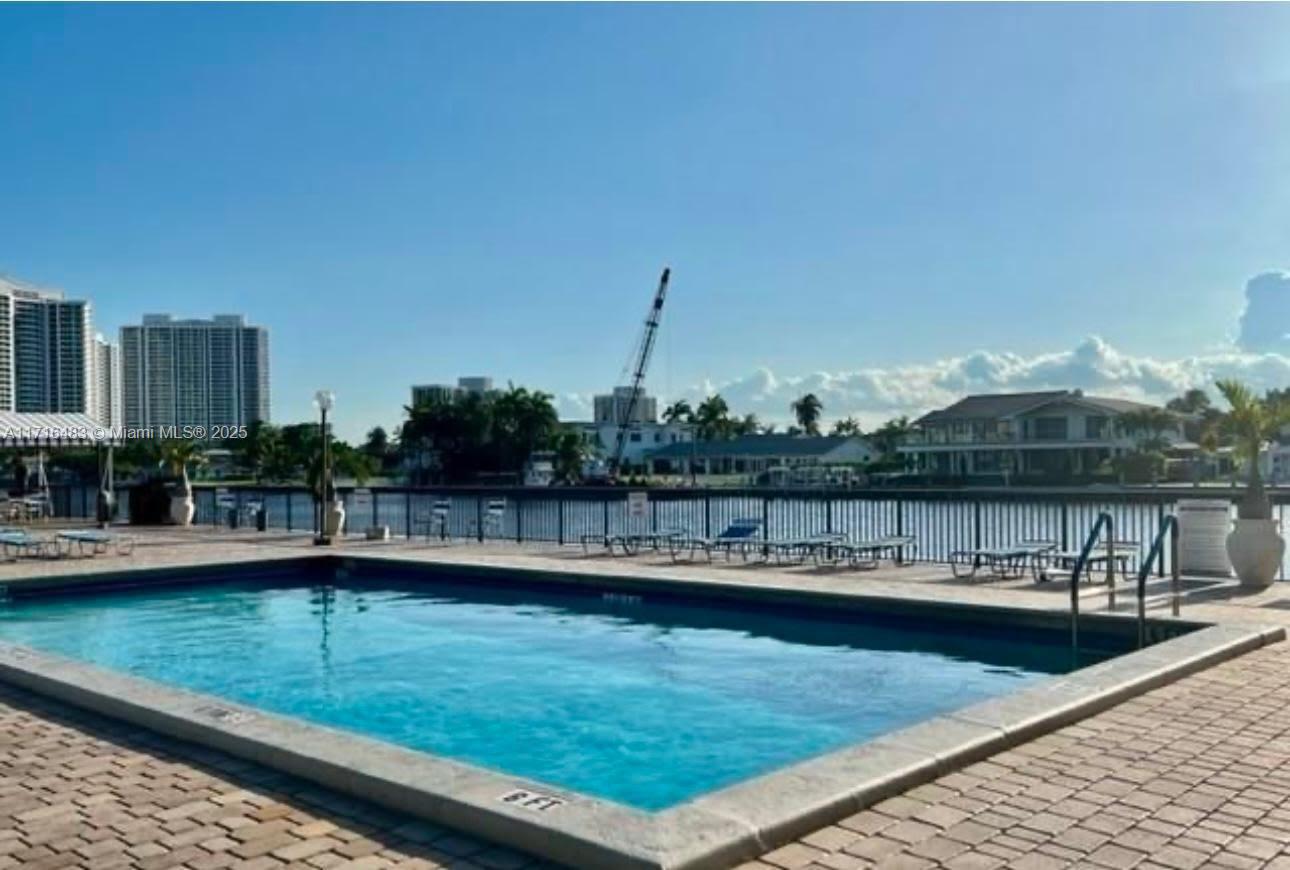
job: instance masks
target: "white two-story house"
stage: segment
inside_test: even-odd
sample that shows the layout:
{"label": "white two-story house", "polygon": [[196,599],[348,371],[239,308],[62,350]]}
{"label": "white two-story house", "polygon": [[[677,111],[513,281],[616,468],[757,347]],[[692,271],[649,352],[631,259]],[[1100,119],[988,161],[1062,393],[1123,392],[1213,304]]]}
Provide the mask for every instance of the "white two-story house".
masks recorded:
{"label": "white two-story house", "polygon": [[[1154,408],[1150,405],[1121,399],[1086,396],[1080,390],[1025,393],[971,395],[946,408],[929,413],[915,422],[915,431],[899,449],[910,458],[914,469],[923,474],[959,477],[982,477],[1033,476],[1058,479],[1093,473],[1107,460],[1136,449],[1145,433],[1123,431],[1117,420],[1124,414]],[[1160,434],[1167,443],[1176,444],[1183,438],[1176,421]]]}

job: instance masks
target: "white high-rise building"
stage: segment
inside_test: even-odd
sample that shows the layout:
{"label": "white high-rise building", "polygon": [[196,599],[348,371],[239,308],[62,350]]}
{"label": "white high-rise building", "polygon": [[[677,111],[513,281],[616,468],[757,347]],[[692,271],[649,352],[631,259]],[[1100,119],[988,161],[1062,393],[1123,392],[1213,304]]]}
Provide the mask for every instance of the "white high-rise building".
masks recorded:
{"label": "white high-rise building", "polygon": [[120,341],[123,425],[128,427],[189,426],[213,427],[245,425],[269,420],[268,337],[265,328],[247,325],[241,315],[218,315],[210,319],[177,320],[168,315],[145,315],[141,325],[122,327]]}
{"label": "white high-rise building", "polygon": [[65,299],[64,294],[0,278],[0,410],[23,412],[93,414],[96,409],[95,382],[93,371],[93,344],[92,309],[89,301]]}
{"label": "white high-rise building", "polygon": [[630,409],[630,423],[653,423],[657,421],[657,402],[655,397],[648,395],[642,387],[637,394],[635,403],[632,402],[633,390],[632,386],[619,386],[614,388],[612,394],[595,395],[593,399],[593,406],[595,422],[621,425],[628,417]]}
{"label": "white high-rise building", "polygon": [[119,346],[109,342],[100,334],[95,336],[94,349],[95,417],[103,427],[118,427],[122,425],[121,375]]}

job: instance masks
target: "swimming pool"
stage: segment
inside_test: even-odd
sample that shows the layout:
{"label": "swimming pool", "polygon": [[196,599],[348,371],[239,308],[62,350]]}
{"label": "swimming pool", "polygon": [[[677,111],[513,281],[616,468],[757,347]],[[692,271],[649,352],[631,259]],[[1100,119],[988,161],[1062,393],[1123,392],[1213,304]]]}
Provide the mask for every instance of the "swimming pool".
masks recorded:
{"label": "swimming pool", "polygon": [[[838,614],[752,605],[734,608],[670,597],[479,582],[449,575],[426,582],[372,569],[323,581],[314,575],[236,579],[212,584],[155,586],[16,599],[0,609],[0,639],[108,668],[643,809],[657,811],[775,769],[886,733],[1071,669],[1067,639],[1061,632],[866,613]],[[1087,653],[1083,664],[1118,650]]]}

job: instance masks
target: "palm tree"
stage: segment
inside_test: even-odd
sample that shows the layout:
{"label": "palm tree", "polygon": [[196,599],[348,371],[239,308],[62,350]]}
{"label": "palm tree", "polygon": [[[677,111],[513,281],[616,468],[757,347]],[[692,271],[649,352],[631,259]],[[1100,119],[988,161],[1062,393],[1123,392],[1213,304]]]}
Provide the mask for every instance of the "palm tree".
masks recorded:
{"label": "palm tree", "polygon": [[854,417],[849,417],[835,421],[830,434],[837,436],[848,436],[853,437],[862,435],[861,427]]}
{"label": "palm tree", "polygon": [[1159,408],[1147,407],[1121,414],[1116,420],[1116,426],[1123,434],[1139,437],[1138,448],[1140,452],[1162,452],[1168,445],[1163,435],[1177,426],[1177,418],[1172,412]]}
{"label": "palm tree", "polygon": [[180,479],[184,496],[191,496],[191,484],[188,474],[188,466],[198,466],[206,461],[203,445],[196,440],[172,440],[162,443],[160,450],[160,463],[170,474]]}
{"label": "palm tree", "polygon": [[730,429],[732,434],[737,436],[752,435],[758,434],[761,430],[761,424],[757,417],[754,413],[749,413],[737,420],[732,421]]}
{"label": "palm tree", "polygon": [[580,433],[570,430],[566,430],[556,437],[554,444],[555,460],[555,468],[557,479],[565,483],[573,484],[578,482],[582,476],[584,464],[587,457],[587,448]]}
{"label": "palm tree", "polygon": [[694,421],[697,427],[697,434],[700,440],[716,440],[728,437],[730,428],[729,407],[723,398],[719,394],[715,394],[702,401],[695,412]]}
{"label": "palm tree", "polygon": [[682,399],[674,402],[665,409],[662,416],[665,423],[694,422],[695,413],[692,407],[688,401]]}
{"label": "palm tree", "polygon": [[247,436],[240,444],[241,462],[250,472],[254,481],[258,483],[265,474],[271,463],[271,458],[281,445],[280,431],[276,427],[264,421],[255,421],[248,427]]}
{"label": "palm tree", "polygon": [[791,407],[799,426],[808,435],[819,435],[819,422],[823,409],[822,401],[813,393],[807,393],[792,403]]}
{"label": "palm tree", "polygon": [[1173,399],[1166,403],[1166,409],[1179,414],[1198,414],[1211,407],[1211,402],[1206,392],[1202,389],[1194,388],[1186,391],[1183,395]]}
{"label": "palm tree", "polygon": [[1222,431],[1232,438],[1236,453],[1248,461],[1248,486],[1246,494],[1238,506],[1238,517],[1242,519],[1270,519],[1272,515],[1271,505],[1264,488],[1259,468],[1259,457],[1264,444],[1276,438],[1283,427],[1290,423],[1290,404],[1273,396],[1263,399],[1258,399],[1247,386],[1234,380],[1220,380],[1215,383],[1230,408],[1221,421]]}
{"label": "palm tree", "polygon": [[368,431],[363,449],[369,455],[375,459],[383,462],[390,449],[390,441],[388,433],[383,426],[379,425]]}
{"label": "palm tree", "polygon": [[870,433],[870,441],[880,454],[882,460],[890,462],[899,458],[898,448],[914,430],[906,415],[889,420],[877,429]]}

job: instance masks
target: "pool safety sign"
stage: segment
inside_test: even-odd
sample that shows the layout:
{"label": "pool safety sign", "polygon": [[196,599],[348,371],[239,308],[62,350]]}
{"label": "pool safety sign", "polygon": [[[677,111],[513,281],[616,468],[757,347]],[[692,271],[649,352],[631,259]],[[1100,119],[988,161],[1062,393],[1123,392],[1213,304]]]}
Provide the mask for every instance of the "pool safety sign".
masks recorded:
{"label": "pool safety sign", "polygon": [[627,501],[627,512],[629,518],[646,518],[648,509],[648,496],[647,492],[641,491],[628,492]]}
{"label": "pool safety sign", "polygon": [[1231,529],[1231,501],[1227,499],[1191,499],[1183,498],[1178,501],[1176,510],[1179,526],[1179,561],[1181,574],[1204,575],[1230,577],[1232,572],[1226,549],[1226,538]]}

